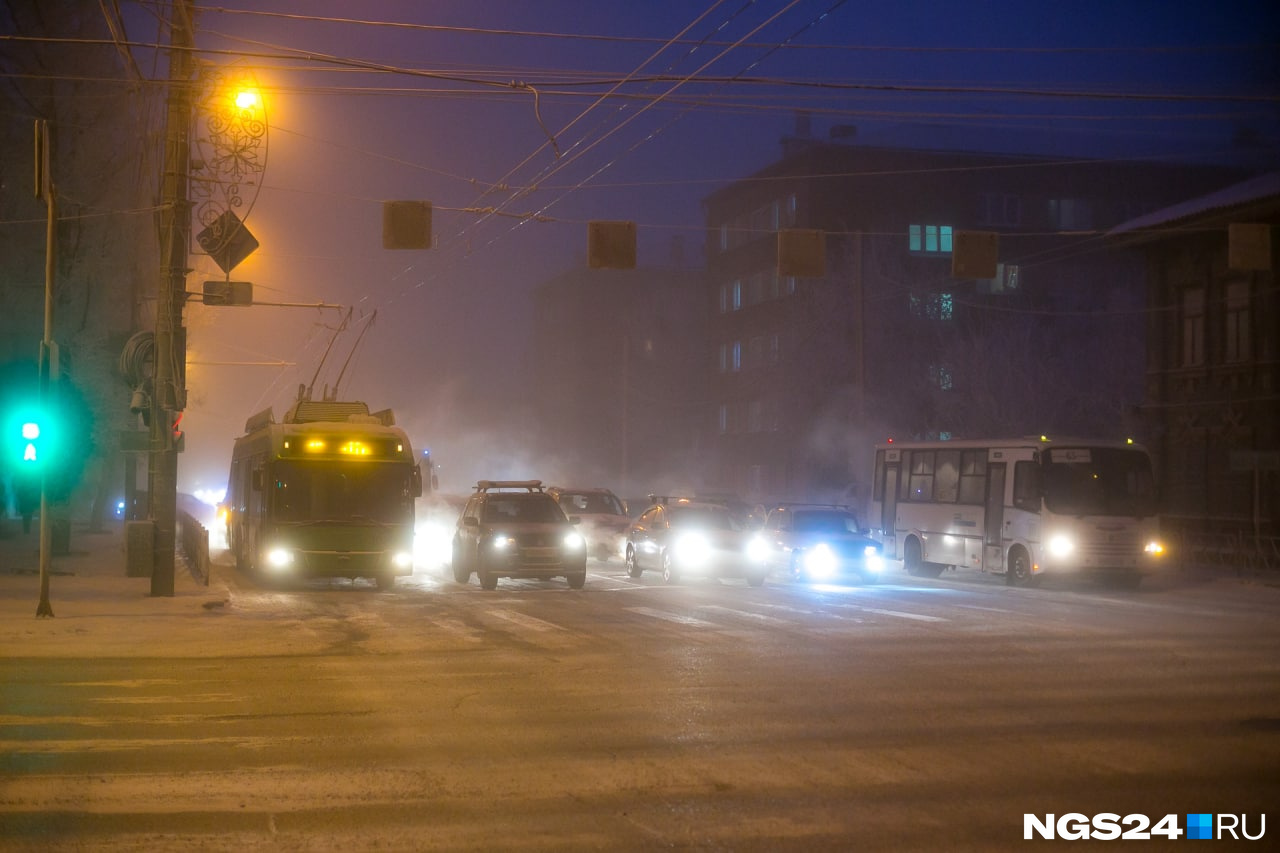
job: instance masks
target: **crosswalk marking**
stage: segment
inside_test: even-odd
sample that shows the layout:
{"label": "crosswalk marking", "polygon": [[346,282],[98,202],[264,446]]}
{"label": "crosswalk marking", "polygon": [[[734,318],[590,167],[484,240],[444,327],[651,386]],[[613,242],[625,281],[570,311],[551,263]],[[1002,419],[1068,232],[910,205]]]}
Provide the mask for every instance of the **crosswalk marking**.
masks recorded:
{"label": "crosswalk marking", "polygon": [[513,610],[495,609],[489,611],[490,614],[499,618],[536,632],[559,631],[565,630],[563,627]]}
{"label": "crosswalk marking", "polygon": [[730,615],[748,618],[758,622],[781,625],[788,624],[787,620],[754,612],[738,610],[717,605],[705,605],[698,608],[701,611],[713,611]]}
{"label": "crosswalk marking", "polygon": [[842,607],[880,615],[890,616],[912,620],[928,622],[945,622],[950,620],[945,618],[878,608],[870,608],[853,605],[839,605]]}
{"label": "crosswalk marking", "polygon": [[651,617],[681,624],[693,626],[714,628],[718,627],[713,623],[692,617],[658,610],[646,607],[628,607],[628,611]]}

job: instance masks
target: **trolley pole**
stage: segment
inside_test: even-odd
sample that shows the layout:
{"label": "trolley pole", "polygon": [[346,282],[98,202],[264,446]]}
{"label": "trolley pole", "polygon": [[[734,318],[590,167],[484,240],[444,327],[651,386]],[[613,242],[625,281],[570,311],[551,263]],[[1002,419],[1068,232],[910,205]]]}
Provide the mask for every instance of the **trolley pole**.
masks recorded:
{"label": "trolley pole", "polygon": [[185,337],[181,313],[185,302],[190,222],[188,186],[192,92],[193,0],[177,0],[173,3],[162,191],[161,231],[160,235],[161,267],[154,338],[154,388],[151,407],[149,467],[149,501],[154,533],[151,596],[174,596],[177,480],[177,448],[174,424],[178,413],[185,408]]}

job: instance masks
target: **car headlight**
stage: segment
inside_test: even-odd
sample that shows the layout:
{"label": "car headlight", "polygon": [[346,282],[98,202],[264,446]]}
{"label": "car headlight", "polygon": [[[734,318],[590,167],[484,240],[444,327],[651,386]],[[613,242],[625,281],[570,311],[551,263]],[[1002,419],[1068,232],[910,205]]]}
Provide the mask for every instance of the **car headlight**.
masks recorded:
{"label": "car headlight", "polygon": [[1152,557],[1162,557],[1165,553],[1165,546],[1159,541],[1153,540],[1146,543],[1144,547],[1144,553]]}
{"label": "car headlight", "polygon": [[754,536],[748,542],[746,548],[746,555],[749,560],[755,563],[761,563],[767,560],[770,550],[768,542],[761,536]]}
{"label": "car headlight", "polygon": [[514,545],[514,539],[506,534],[494,534],[490,541],[490,549],[497,551],[506,551]]}
{"label": "car headlight", "polygon": [[1050,556],[1059,559],[1069,556],[1074,550],[1074,542],[1067,536],[1062,534],[1058,534],[1050,537],[1047,543],[1047,549]]}
{"label": "car headlight", "polygon": [[698,566],[703,564],[709,559],[711,548],[706,536],[698,533],[685,533],[676,540],[675,547],[675,555],[681,564],[687,566]]}
{"label": "car headlight", "polygon": [[294,560],[294,555],[292,550],[282,547],[273,547],[268,550],[266,556],[266,561],[269,567],[273,569],[280,570],[286,569],[291,566]]}
{"label": "car headlight", "polygon": [[579,551],[585,549],[585,540],[581,534],[575,531],[571,531],[564,536],[563,543],[566,549],[570,551]]}
{"label": "car headlight", "polygon": [[828,577],[835,573],[838,565],[838,560],[834,551],[826,543],[820,543],[806,552],[803,559],[806,572],[812,577],[821,578]]}
{"label": "car headlight", "polygon": [[869,545],[864,548],[864,565],[868,571],[875,573],[879,573],[883,571],[884,565],[884,561],[880,550],[874,546]]}

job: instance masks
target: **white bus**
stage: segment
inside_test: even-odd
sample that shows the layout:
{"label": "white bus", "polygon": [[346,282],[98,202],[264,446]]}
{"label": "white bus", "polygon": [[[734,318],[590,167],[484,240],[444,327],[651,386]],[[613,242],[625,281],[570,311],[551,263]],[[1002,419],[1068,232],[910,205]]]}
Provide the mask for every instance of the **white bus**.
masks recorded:
{"label": "white bus", "polygon": [[1131,586],[1162,562],[1165,550],[1160,540],[1155,484],[1149,453],[1130,441],[1103,442],[1044,438],[894,442],[877,445],[869,522],[880,538],[886,558],[901,560],[910,574],[937,577],[945,568],[971,568],[1004,575],[1010,585],[1036,584],[1045,573],[1080,571],[1103,573]]}

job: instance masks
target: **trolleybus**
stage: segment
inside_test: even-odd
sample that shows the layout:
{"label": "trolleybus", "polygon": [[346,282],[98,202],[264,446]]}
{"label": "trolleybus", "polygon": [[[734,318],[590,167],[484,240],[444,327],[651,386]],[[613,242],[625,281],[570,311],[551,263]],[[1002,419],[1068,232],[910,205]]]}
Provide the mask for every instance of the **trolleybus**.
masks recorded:
{"label": "trolleybus", "polygon": [[1041,438],[910,442],[877,444],[869,523],[875,527],[887,558],[900,560],[911,574],[936,577],[946,568],[970,568],[1004,575],[1010,585],[1037,583],[1045,573],[1076,571],[1103,573],[1131,586],[1163,562],[1165,547],[1161,544],[1154,477],[1149,453],[1132,442]]}
{"label": "trolleybus", "polygon": [[365,402],[298,400],[279,424],[269,408],[247,419],[244,435],[235,440],[226,499],[227,541],[238,569],[271,578],[373,578],[381,589],[393,586],[395,577],[413,574],[414,499],[422,493],[422,474],[405,432],[395,425],[390,409],[371,414]]}

